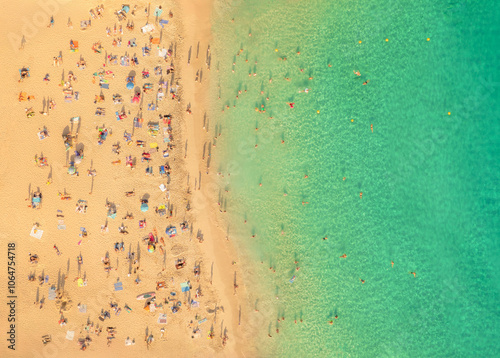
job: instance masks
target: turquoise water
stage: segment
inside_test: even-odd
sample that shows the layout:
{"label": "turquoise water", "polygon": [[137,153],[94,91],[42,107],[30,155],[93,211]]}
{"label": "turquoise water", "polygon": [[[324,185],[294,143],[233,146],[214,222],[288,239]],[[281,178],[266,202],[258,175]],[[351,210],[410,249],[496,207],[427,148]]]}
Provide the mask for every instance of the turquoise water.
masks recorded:
{"label": "turquoise water", "polygon": [[249,329],[256,329],[257,346],[261,357],[499,357],[499,298],[499,136],[498,7],[494,1],[334,1],[218,1],[214,8],[213,67],[219,68],[213,83],[212,129],[218,137],[216,157],[221,185],[230,191],[224,196],[230,223],[230,235],[240,248],[247,267],[246,282],[257,289],[248,296],[259,310],[248,322]]}

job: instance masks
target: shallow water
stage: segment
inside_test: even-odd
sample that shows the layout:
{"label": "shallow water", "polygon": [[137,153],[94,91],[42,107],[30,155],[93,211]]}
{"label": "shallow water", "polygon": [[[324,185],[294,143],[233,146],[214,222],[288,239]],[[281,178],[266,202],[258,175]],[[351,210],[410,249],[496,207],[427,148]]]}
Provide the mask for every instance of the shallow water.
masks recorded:
{"label": "shallow water", "polygon": [[[406,3],[398,0],[357,2],[293,1],[218,1],[214,11],[213,70],[218,69],[213,85],[212,128],[219,136],[216,157],[221,184],[228,184],[226,199],[231,235],[252,264],[246,278],[250,285],[258,285],[263,294],[249,296],[258,301],[258,322],[267,322],[258,334],[260,356],[371,357],[450,357],[473,356],[491,357],[499,355],[499,279],[493,275],[499,267],[498,185],[499,165],[498,47],[496,43],[498,7],[464,1]],[[283,316],[287,319],[279,324],[275,318]],[[296,271],[294,261],[299,260],[300,271]]]}

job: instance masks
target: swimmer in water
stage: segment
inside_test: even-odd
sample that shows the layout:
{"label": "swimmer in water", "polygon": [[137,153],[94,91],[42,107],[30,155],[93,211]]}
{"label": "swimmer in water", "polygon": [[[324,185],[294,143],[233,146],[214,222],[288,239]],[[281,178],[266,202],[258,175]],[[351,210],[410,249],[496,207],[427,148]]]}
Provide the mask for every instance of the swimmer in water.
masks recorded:
{"label": "swimmer in water", "polygon": [[360,280],[363,285],[365,282],[365,280],[361,279]]}
{"label": "swimmer in water", "polygon": [[367,81],[363,82],[363,85],[367,85],[369,82],[369,80],[365,80]]}
{"label": "swimmer in water", "polygon": [[340,256],[340,258],[345,258],[348,256],[346,254],[342,254],[344,255]]}
{"label": "swimmer in water", "polygon": [[361,76],[360,72],[358,71],[353,70],[354,74],[358,75],[356,76]]}
{"label": "swimmer in water", "polygon": [[371,124],[371,131],[373,134],[373,124]]}
{"label": "swimmer in water", "polygon": [[391,262],[391,266],[393,269],[394,265],[394,262],[392,260]]}
{"label": "swimmer in water", "polygon": [[410,272],[408,273],[413,274],[414,277],[416,277],[416,272]]}

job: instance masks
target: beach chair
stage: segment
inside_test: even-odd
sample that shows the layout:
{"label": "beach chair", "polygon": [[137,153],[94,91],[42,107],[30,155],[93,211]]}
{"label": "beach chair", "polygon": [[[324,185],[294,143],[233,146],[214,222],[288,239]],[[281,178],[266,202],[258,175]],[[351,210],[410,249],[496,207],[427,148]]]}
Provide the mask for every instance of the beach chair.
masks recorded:
{"label": "beach chair", "polygon": [[79,46],[78,41],[76,41],[70,40],[70,51],[73,52],[78,52],[79,50]]}

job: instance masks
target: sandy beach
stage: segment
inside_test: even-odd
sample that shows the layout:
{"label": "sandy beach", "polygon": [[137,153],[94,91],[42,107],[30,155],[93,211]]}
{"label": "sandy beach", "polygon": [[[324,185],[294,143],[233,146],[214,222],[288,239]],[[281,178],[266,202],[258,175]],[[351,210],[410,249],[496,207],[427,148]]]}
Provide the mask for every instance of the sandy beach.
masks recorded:
{"label": "sandy beach", "polygon": [[[138,1],[131,3],[121,22],[115,12],[122,10],[122,2],[108,0],[99,14],[99,2],[51,1],[35,3],[24,0],[5,8],[2,14],[3,29],[8,33],[1,41],[4,84],[1,89],[3,129],[0,133],[1,189],[0,265],[7,267],[7,261],[15,261],[15,285],[9,288],[7,279],[2,279],[0,290],[1,299],[15,295],[15,351],[2,339],[1,354],[8,357],[141,356],[220,357],[252,356],[249,334],[243,326],[249,309],[236,253],[229,239],[217,203],[218,187],[214,182],[215,171],[210,169],[212,129],[208,112],[208,93],[212,60],[209,48],[211,1],[196,0],[188,4],[168,1],[153,3]],[[0,326],[3,333],[10,329],[6,315],[2,314]],[[154,291],[154,299],[137,300],[137,296]],[[128,76],[135,76],[132,89],[125,88]],[[165,232],[167,227],[176,227],[177,234],[171,237]],[[154,25],[152,32],[142,33],[141,28],[147,24]],[[19,70],[29,67],[29,75],[21,80]],[[140,64],[120,65],[134,60],[134,53]],[[51,337],[46,345],[41,341],[44,335]],[[41,193],[40,203],[32,199]]]}

